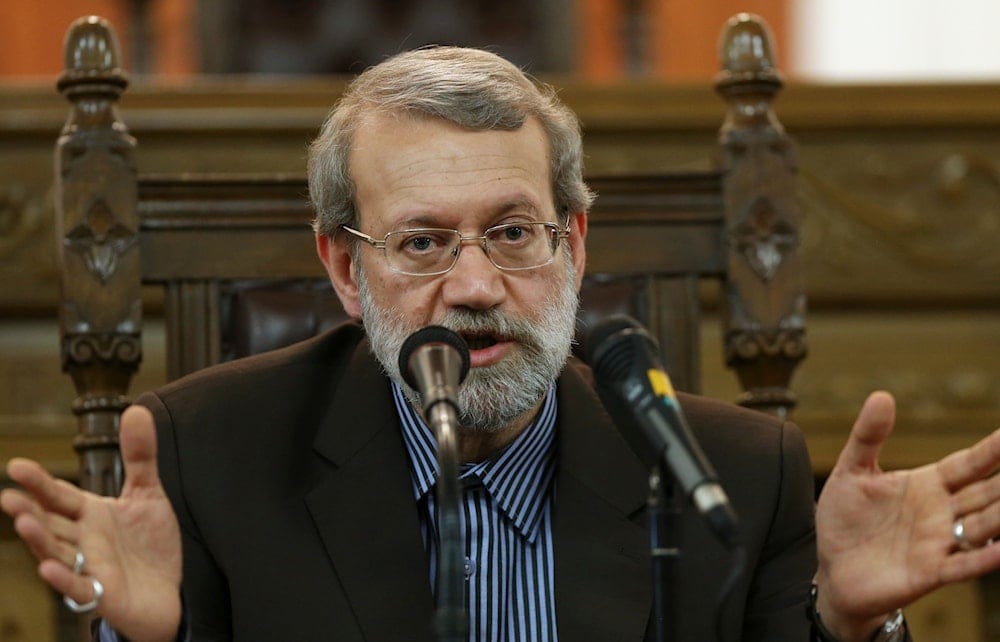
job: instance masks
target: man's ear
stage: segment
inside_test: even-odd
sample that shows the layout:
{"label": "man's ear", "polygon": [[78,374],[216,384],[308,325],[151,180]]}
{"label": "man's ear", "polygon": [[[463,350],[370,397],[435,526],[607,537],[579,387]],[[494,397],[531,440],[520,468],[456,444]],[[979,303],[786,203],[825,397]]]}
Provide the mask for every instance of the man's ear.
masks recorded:
{"label": "man's ear", "polygon": [[332,237],[316,232],[316,246],[318,255],[326,270],[332,285],[346,313],[352,318],[357,319],[361,316],[360,312],[359,293],[354,262],[350,246],[351,242],[346,234],[335,233]]}
{"label": "man's ear", "polygon": [[569,216],[567,223],[569,231],[569,243],[572,260],[576,271],[577,281],[577,289],[579,290],[584,275],[586,260],[585,239],[587,231],[587,216],[586,212],[578,212]]}

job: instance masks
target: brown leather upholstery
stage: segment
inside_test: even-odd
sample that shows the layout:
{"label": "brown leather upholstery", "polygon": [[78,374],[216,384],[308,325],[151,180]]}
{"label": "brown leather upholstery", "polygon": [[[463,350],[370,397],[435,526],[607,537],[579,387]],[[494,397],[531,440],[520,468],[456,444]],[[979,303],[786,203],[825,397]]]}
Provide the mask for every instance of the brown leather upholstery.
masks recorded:
{"label": "brown leather upholstery", "polygon": [[223,326],[223,361],[247,356],[282,347],[317,335],[349,319],[328,282],[319,280],[275,282],[234,282],[229,284],[223,296],[223,304],[230,307],[229,322]]}

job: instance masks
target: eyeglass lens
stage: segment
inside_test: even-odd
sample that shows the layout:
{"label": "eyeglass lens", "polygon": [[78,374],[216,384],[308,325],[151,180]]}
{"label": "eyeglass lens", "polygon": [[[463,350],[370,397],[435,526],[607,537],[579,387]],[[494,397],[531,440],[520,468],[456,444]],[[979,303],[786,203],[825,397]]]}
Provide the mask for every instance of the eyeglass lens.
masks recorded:
{"label": "eyeglass lens", "polygon": [[[453,266],[461,249],[462,237],[457,231],[442,229],[420,229],[391,232],[386,237],[386,257],[393,269],[407,274],[428,274],[447,271]],[[485,245],[487,253],[494,265],[502,269],[529,269],[551,263],[557,243],[557,230],[552,226],[542,223],[522,223],[498,226],[487,230],[485,236]]]}

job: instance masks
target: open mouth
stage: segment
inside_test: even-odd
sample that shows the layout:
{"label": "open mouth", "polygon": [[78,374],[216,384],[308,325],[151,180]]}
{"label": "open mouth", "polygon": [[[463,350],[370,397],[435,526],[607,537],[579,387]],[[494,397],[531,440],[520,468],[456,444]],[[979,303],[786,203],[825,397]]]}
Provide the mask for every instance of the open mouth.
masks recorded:
{"label": "open mouth", "polygon": [[490,333],[474,332],[459,332],[460,336],[465,340],[470,350],[479,350],[491,347],[497,343],[500,339],[496,336]]}

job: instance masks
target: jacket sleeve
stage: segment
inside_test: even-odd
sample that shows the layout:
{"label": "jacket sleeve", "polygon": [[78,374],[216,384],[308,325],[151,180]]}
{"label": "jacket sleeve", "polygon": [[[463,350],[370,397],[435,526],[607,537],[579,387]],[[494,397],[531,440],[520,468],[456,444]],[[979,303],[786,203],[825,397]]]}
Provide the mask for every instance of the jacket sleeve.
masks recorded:
{"label": "jacket sleeve", "polygon": [[814,518],[814,482],[812,468],[802,434],[795,426],[786,423],[781,430],[779,465],[780,469],[780,489],[766,540],[752,573],[744,619],[742,640],[747,641],[790,640],[810,640],[812,636],[806,612],[807,597],[817,563]]}
{"label": "jacket sleeve", "polygon": [[225,577],[202,538],[196,521],[187,504],[179,454],[181,435],[174,423],[169,409],[157,394],[145,393],[136,402],[149,408],[155,419],[157,436],[158,464],[161,481],[174,509],[181,530],[183,559],[182,599],[184,611],[181,619],[187,630],[179,632],[178,640],[231,640],[231,616],[228,584]]}

